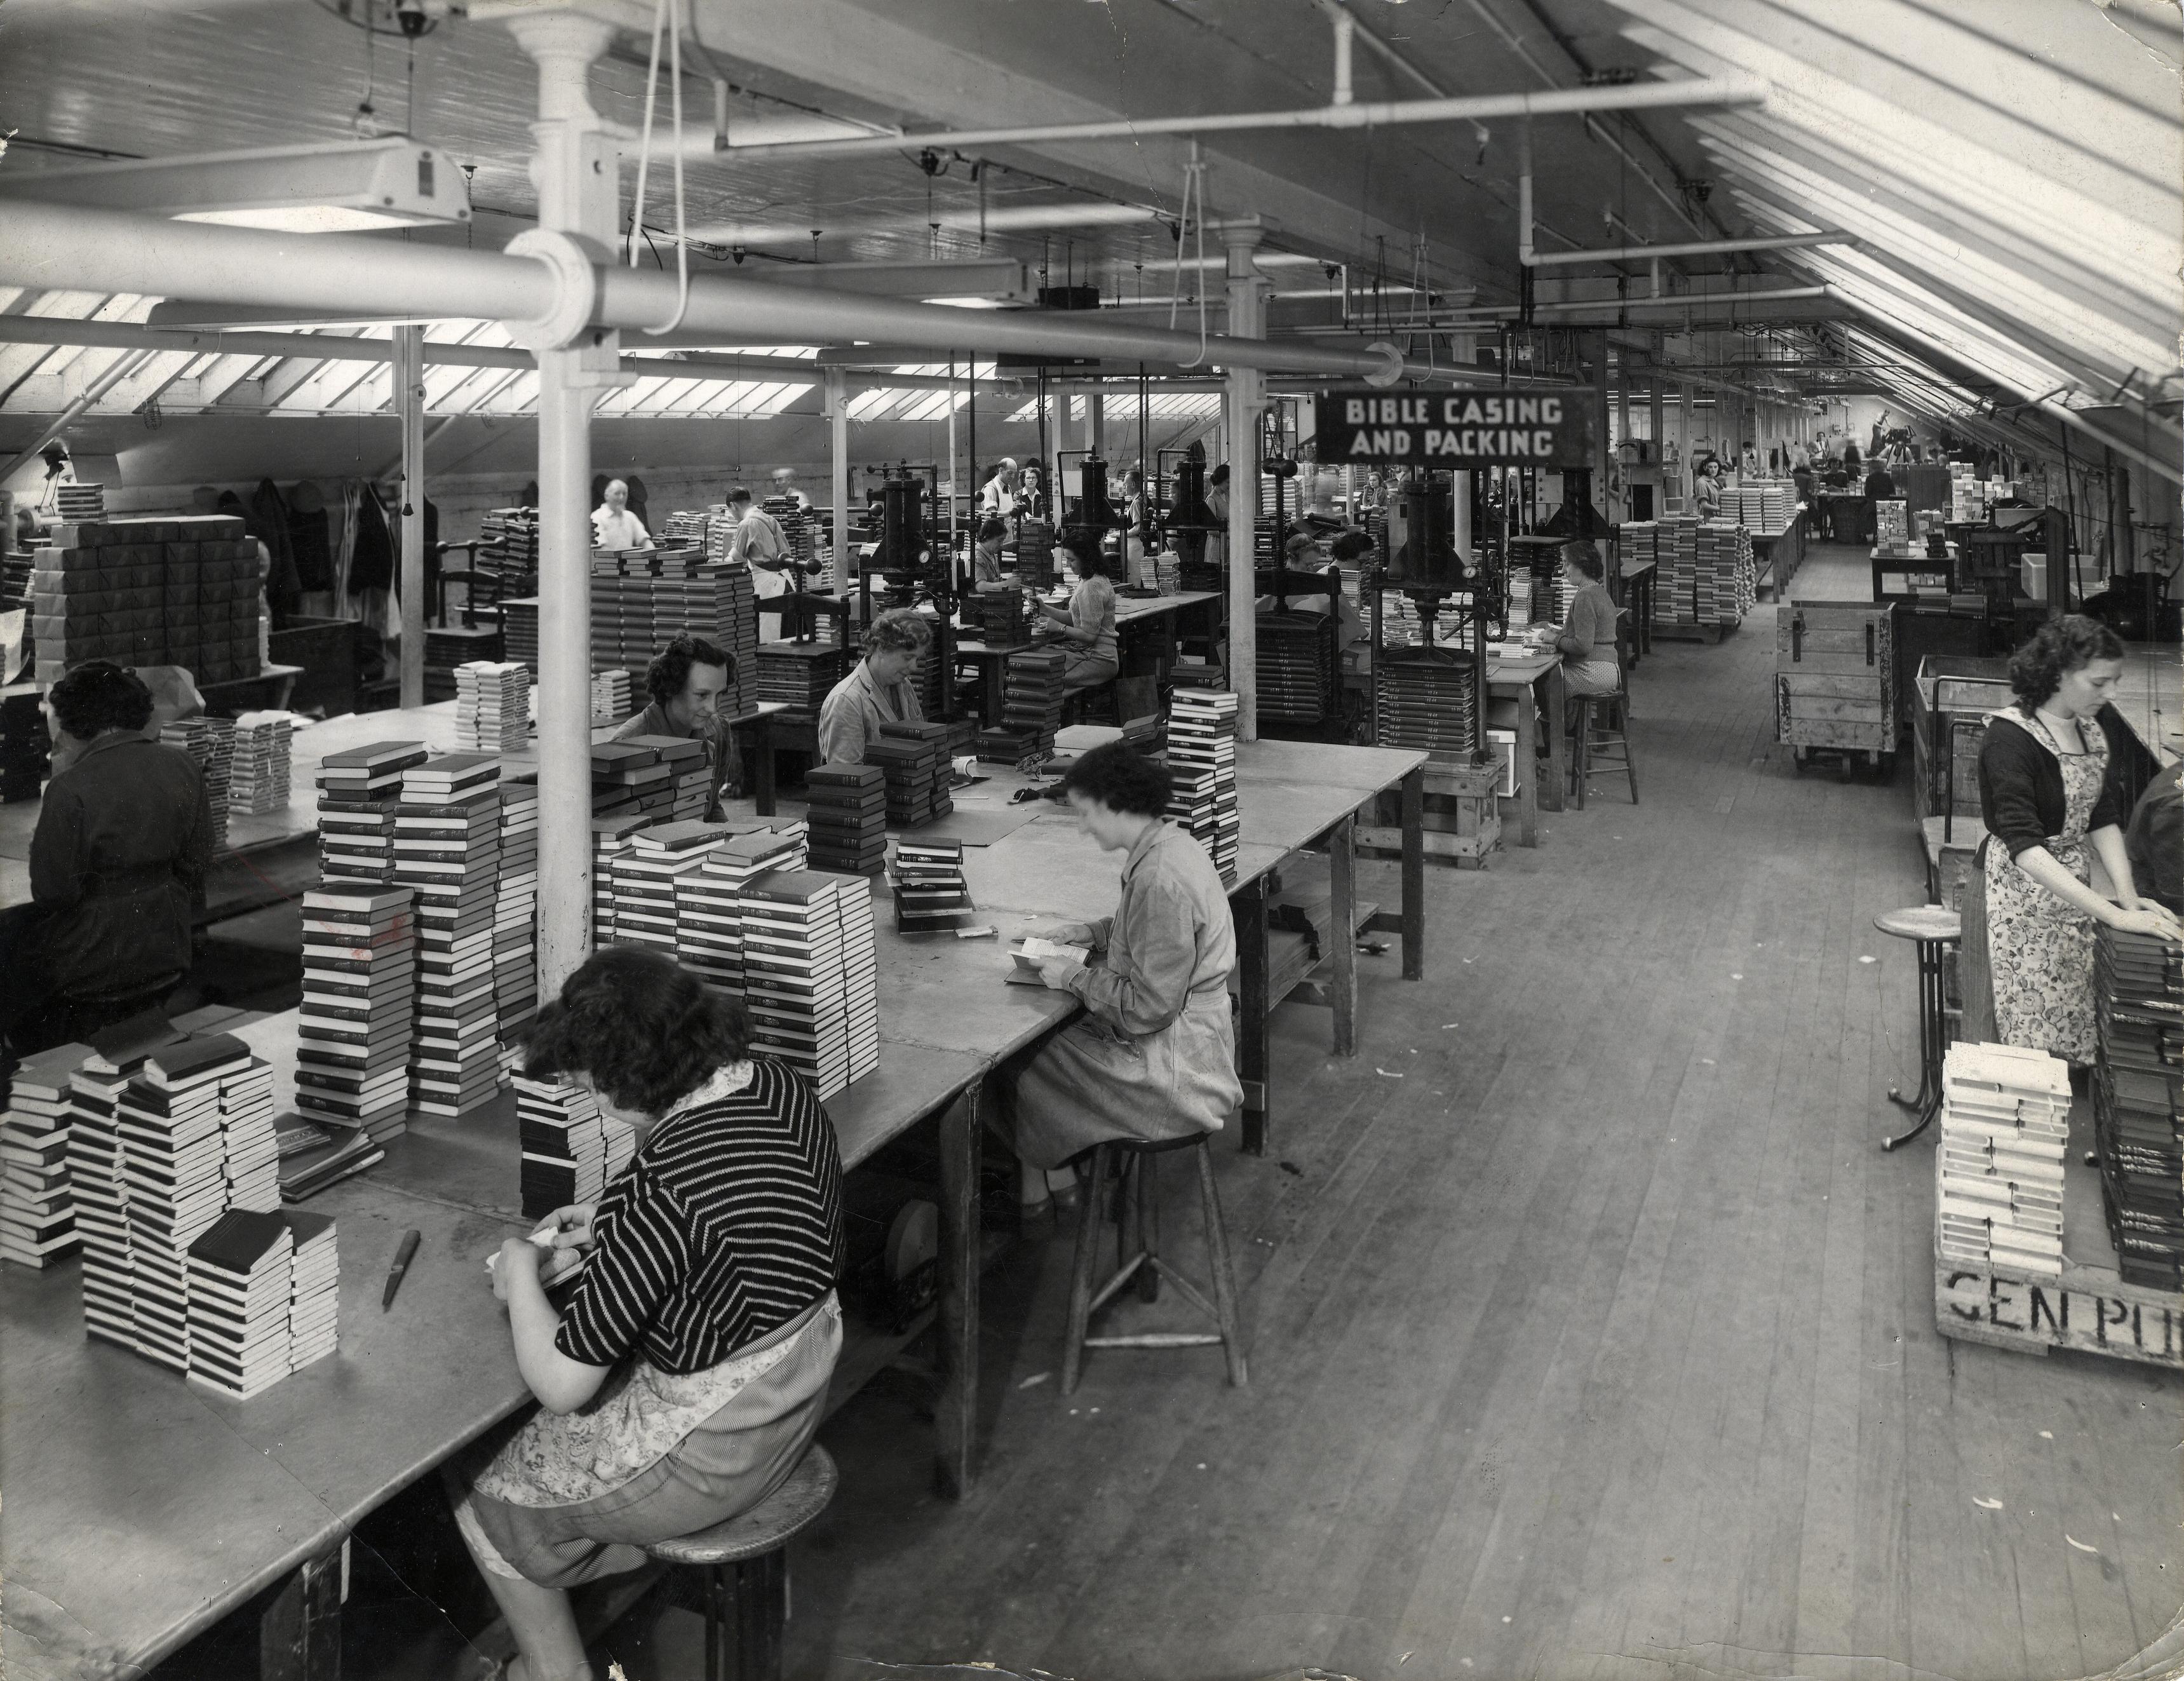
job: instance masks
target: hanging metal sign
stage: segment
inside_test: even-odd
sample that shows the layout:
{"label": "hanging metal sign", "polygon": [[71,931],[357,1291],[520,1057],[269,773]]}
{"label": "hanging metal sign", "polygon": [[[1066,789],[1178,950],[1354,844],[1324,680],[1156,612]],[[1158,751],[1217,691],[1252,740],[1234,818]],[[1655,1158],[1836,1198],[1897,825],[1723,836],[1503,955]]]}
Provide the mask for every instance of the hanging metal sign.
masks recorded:
{"label": "hanging metal sign", "polygon": [[1316,398],[1316,443],[1322,464],[1368,464],[1462,469],[1478,466],[1523,465],[1582,468],[1593,466],[1594,435],[1591,409],[1585,393],[1574,391],[1407,392],[1334,391]]}

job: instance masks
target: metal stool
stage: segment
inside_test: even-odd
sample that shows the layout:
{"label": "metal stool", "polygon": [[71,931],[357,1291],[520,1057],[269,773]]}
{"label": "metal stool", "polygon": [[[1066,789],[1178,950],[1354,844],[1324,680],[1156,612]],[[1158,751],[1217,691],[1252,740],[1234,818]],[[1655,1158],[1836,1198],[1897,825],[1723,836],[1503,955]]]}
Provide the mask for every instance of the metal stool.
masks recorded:
{"label": "metal stool", "polygon": [[1920,1085],[1915,1096],[1906,1099],[1896,1087],[1886,1094],[1891,1100],[1919,1114],[1917,1124],[1906,1133],[1884,1138],[1881,1148],[1887,1152],[1918,1136],[1931,1122],[1939,1107],[1943,1090],[1942,1068],[1947,1033],[1942,960],[1943,948],[1961,938],[1960,916],[1936,904],[1903,908],[1876,916],[1874,925],[1883,933],[1916,943],[1919,989]]}
{"label": "metal stool", "polygon": [[705,1624],[705,1681],[780,1681],[783,1662],[783,1635],[789,1604],[785,1545],[829,1505],[839,1481],[837,1468],[827,1451],[815,1443],[782,1486],[749,1512],[694,1534],[649,1544],[644,1550],[658,1561],[699,1569]]}
{"label": "metal stool", "polygon": [[[1239,1326],[1232,1265],[1215,1183],[1208,1133],[1180,1138],[1156,1142],[1112,1140],[1096,1145],[1079,1218],[1064,1359],[1064,1393],[1073,1393],[1080,1379],[1084,1348],[1172,1349],[1221,1344],[1225,1350],[1230,1382],[1241,1388],[1249,1379]],[[1212,1273],[1212,1302],[1159,1253],[1156,1163],[1159,1155],[1178,1149],[1194,1150]],[[1141,1300],[1154,1300],[1162,1277],[1218,1328],[1216,1333],[1153,1332],[1100,1338],[1088,1334],[1091,1316],[1134,1277]],[[1093,1287],[1100,1227],[1111,1188],[1118,1200],[1117,1270],[1095,1293]]]}

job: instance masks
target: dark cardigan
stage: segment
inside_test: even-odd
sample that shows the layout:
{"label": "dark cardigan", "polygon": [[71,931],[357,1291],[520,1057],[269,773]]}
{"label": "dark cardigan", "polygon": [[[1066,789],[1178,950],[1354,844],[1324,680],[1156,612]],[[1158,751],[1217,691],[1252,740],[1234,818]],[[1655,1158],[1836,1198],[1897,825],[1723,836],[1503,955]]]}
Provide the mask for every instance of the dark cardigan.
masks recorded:
{"label": "dark cardigan", "polygon": [[[2062,766],[2052,749],[2019,717],[2005,711],[1991,721],[1981,744],[1978,772],[1983,822],[1991,833],[2006,846],[2013,860],[2030,847],[2042,846],[2062,831],[2068,812]],[[2112,706],[2103,705],[2097,715],[2108,745],[2106,776],[2087,826],[2088,832],[2106,827],[2120,827],[2128,815],[2123,778],[2128,752],[2127,726]]]}

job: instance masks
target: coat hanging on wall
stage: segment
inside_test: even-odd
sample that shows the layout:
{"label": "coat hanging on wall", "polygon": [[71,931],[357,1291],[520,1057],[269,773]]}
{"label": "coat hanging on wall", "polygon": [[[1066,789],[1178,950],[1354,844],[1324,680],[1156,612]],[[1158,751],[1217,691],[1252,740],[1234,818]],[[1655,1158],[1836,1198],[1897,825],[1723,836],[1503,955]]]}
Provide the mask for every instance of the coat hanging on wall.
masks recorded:
{"label": "coat hanging on wall", "polygon": [[394,581],[394,550],[391,531],[376,491],[369,484],[362,486],[357,499],[355,541],[348,577],[348,591],[352,596],[370,589],[391,590]]}
{"label": "coat hanging on wall", "polygon": [[304,593],[330,592],[334,588],[333,559],[330,525],[324,493],[316,483],[305,480],[294,486],[287,498],[291,545],[298,585]]}

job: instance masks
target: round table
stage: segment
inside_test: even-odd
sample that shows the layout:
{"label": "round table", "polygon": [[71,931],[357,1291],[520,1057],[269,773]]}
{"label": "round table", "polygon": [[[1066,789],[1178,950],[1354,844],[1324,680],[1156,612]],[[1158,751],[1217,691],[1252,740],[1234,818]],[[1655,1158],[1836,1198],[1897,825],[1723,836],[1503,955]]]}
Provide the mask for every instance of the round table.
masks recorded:
{"label": "round table", "polygon": [[1921,1083],[1915,1097],[1905,1098],[1898,1087],[1889,1088],[1889,1099],[1919,1114],[1917,1124],[1905,1133],[1884,1138],[1882,1147],[1886,1152],[1919,1135],[1931,1122],[1941,1104],[1943,1088],[1942,1062],[1947,1039],[1942,961],[1943,947],[1961,938],[1961,916],[1943,906],[1930,904],[1887,911],[1875,916],[1875,926],[1881,933],[1915,942],[1919,970]]}

